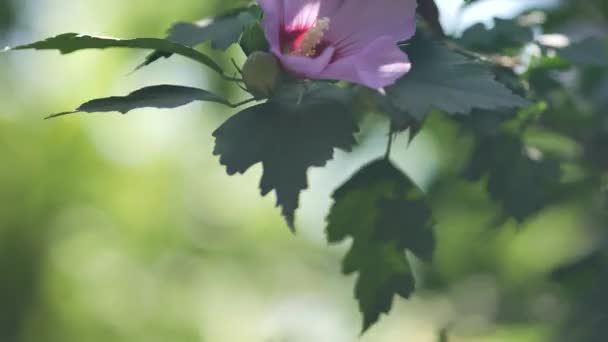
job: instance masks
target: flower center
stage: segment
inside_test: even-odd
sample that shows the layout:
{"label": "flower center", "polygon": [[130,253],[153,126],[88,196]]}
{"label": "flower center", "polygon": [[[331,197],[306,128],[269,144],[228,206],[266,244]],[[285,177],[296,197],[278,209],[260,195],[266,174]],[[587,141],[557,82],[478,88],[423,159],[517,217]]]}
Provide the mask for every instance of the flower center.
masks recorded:
{"label": "flower center", "polygon": [[330,18],[321,18],[316,21],[314,25],[307,30],[302,31],[288,32],[287,35],[287,44],[284,44],[283,49],[284,53],[298,56],[313,57],[317,55],[318,53],[317,49],[322,42],[325,33],[329,30],[330,24]]}

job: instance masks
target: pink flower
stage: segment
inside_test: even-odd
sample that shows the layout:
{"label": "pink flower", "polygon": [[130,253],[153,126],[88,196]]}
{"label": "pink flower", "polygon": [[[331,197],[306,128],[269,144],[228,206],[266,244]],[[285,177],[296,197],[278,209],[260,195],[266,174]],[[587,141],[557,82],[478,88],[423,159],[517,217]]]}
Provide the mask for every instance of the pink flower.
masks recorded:
{"label": "pink flower", "polygon": [[382,88],[390,85],[410,70],[411,65],[406,54],[397,47],[397,42],[404,41],[414,36],[416,25],[416,0],[257,0],[264,12],[263,26],[273,54],[278,58],[285,69],[299,76],[314,79],[343,80],[364,85],[373,88]]}

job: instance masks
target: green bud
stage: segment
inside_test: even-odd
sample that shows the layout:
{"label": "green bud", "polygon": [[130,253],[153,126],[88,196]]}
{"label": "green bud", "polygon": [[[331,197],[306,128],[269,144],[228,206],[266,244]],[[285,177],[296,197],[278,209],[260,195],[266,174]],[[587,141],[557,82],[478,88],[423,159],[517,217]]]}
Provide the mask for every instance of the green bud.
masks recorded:
{"label": "green bud", "polygon": [[264,52],[255,52],[249,56],[243,67],[243,80],[248,91],[257,98],[268,98],[277,90],[280,85],[282,77],[282,71],[278,61],[274,55]]}

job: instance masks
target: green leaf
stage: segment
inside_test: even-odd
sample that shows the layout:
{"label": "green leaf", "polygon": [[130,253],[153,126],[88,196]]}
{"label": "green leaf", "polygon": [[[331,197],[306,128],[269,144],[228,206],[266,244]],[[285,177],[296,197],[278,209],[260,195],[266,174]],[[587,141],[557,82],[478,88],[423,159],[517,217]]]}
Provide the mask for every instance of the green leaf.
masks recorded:
{"label": "green leaf", "polygon": [[[500,134],[502,128],[506,123],[515,119],[522,120],[526,120],[530,118],[526,115],[522,115],[533,110],[538,110],[538,103],[532,104],[530,102],[530,106],[520,111],[515,111],[510,109],[494,110],[490,110],[474,109],[468,116],[458,116],[454,117],[463,127],[470,129],[478,136],[484,136],[488,135],[493,136]],[[501,83],[516,94],[520,95],[525,94],[527,90],[517,74],[512,69],[501,67],[494,67],[492,69],[497,79]]]}
{"label": "green leaf", "polygon": [[289,226],[293,231],[295,211],[298,207],[300,192],[307,187],[307,169],[313,166],[320,167],[333,157],[334,149],[350,150],[355,143],[353,134],[358,130],[346,102],[338,95],[343,93],[334,86],[327,84],[316,84],[304,94],[300,94],[297,88],[289,90],[265,103],[245,109],[228,120],[213,134],[216,139],[215,154],[220,156],[220,162],[226,166],[228,174],[243,173],[259,162],[264,167],[260,186],[263,196],[274,190],[277,197],[277,206],[282,207],[282,212]]}
{"label": "green leaf", "polygon": [[4,0],[0,0],[0,35],[4,35],[15,23],[17,19],[17,3],[10,1]]}
{"label": "green leaf", "polygon": [[51,118],[81,112],[91,113],[98,112],[119,112],[123,114],[135,109],[152,107],[153,108],[176,108],[190,103],[196,101],[202,101],[213,102],[231,106],[225,99],[219,96],[202,89],[172,85],[159,85],[142,88],[123,97],[112,97],[97,99],[85,103],[73,111],[58,113],[48,117]]}
{"label": "green leaf", "polygon": [[186,23],[184,22],[176,23],[169,31],[168,39],[177,43],[189,46],[194,46],[209,41],[212,48],[216,49],[225,50],[232,45],[238,42],[245,29],[256,22],[256,18],[253,14],[246,10],[238,10],[233,13],[220,17],[207,19],[194,23]]}
{"label": "green leaf", "polygon": [[444,111],[450,114],[468,114],[474,109],[493,109],[516,108],[524,107],[528,104],[526,100],[516,95],[503,85],[495,80],[495,76],[486,65],[472,61],[440,44],[420,40],[416,40],[406,49],[412,62],[412,71],[399,80],[396,84],[387,89],[387,94],[394,105],[401,110],[408,112],[415,117],[423,117],[430,111],[435,109]]}
{"label": "green leaf", "polygon": [[502,206],[505,214],[514,218],[520,223],[546,207],[554,198],[560,184],[561,174],[560,166],[557,161],[541,155],[531,157],[523,143],[516,137],[504,133],[500,135],[483,137],[479,142],[473,154],[467,173],[467,178],[472,181],[478,181],[487,175],[487,189],[491,198]]}
{"label": "green leaf", "polygon": [[353,239],[352,245],[343,262],[343,272],[347,274],[358,272],[355,295],[363,316],[363,332],[377,322],[381,314],[390,312],[394,295],[409,298],[415,288],[415,281],[404,251],[409,250],[423,260],[431,260],[435,244],[432,228],[433,224],[431,211],[419,189],[400,171],[385,159],[376,161],[364,167],[347,182],[334,192],[333,198],[335,202],[327,219],[327,238],[332,243],[341,242],[349,237]]}
{"label": "green leaf", "polygon": [[483,52],[496,52],[511,48],[518,48],[529,42],[533,41],[534,37],[531,29],[520,25],[517,19],[506,20],[506,19],[495,18],[493,27],[489,29],[482,23],[474,25],[467,29],[459,40],[460,44],[474,51]]}
{"label": "green leaf", "polygon": [[[180,22],[176,23],[169,29],[167,39],[173,42],[186,46],[193,47],[202,43],[209,41],[213,49],[225,50],[233,44],[238,43],[244,31],[255,23],[257,19],[255,8],[240,8],[220,17],[212,18],[208,18],[194,23]],[[146,57],[145,61],[139,68],[148,65],[156,61],[161,58],[168,58],[173,54],[165,51],[156,51]]]}
{"label": "green leaf", "polygon": [[205,65],[220,74],[224,74],[222,68],[208,56],[189,47],[163,39],[150,38],[123,39],[104,37],[97,37],[73,33],[65,33],[52,38],[26,45],[18,46],[11,49],[14,50],[23,50],[27,49],[46,50],[57,50],[63,54],[67,54],[82,50],[91,49],[121,48],[142,49],[148,49],[160,51],[167,53],[176,54],[189,58]]}
{"label": "green leaf", "polygon": [[248,28],[243,34],[242,39],[241,37],[240,45],[244,53],[248,56],[258,51],[267,52],[271,49],[265,35],[264,31],[260,23],[256,23]]}
{"label": "green leaf", "polygon": [[557,56],[541,56],[533,58],[528,69],[524,75],[530,87],[532,95],[540,99],[546,98],[550,93],[563,89],[563,86],[561,82],[556,76],[559,72],[567,70],[571,67],[570,63],[561,57],[556,55]]}

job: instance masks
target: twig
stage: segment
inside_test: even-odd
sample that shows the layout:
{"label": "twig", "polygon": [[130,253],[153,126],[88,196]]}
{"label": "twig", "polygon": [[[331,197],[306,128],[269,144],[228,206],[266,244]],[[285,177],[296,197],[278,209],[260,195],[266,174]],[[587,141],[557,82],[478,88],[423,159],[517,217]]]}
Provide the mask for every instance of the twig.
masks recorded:
{"label": "twig", "polygon": [[243,81],[243,79],[241,78],[239,78],[228,76],[225,74],[221,74],[222,79],[229,81],[242,83]]}
{"label": "twig", "polygon": [[511,69],[515,68],[516,66],[520,65],[520,59],[516,57],[513,57],[501,55],[487,55],[473,51],[467,49],[452,41],[447,41],[446,39],[445,43],[448,48],[452,50],[462,54],[468,57],[487,63],[506,68]]}
{"label": "twig", "polygon": [[230,107],[235,108],[257,101],[257,99],[255,98],[249,98],[249,99],[233,104],[229,104]]}
{"label": "twig", "polygon": [[389,161],[393,143],[395,133],[394,126],[392,122],[390,123],[389,124],[389,128],[388,141],[386,150],[384,158]]}
{"label": "twig", "polygon": [[238,73],[242,75],[243,72],[241,68],[239,67],[234,58],[231,58],[231,62],[235,68],[238,72]]}

